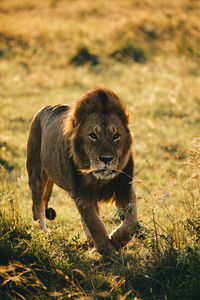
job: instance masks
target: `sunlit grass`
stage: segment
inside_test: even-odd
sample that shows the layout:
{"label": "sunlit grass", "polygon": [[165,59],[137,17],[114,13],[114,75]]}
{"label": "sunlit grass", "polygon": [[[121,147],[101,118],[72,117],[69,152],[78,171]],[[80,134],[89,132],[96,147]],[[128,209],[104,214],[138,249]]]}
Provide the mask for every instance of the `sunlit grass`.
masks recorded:
{"label": "sunlit grass", "polygon": [[[200,107],[199,84],[199,34],[200,30],[199,13],[200,7],[198,1],[138,1],[49,1],[6,0],[0,2],[0,161],[2,166],[0,172],[0,265],[0,296],[5,295],[4,299],[64,299],[89,296],[93,299],[175,299],[197,299],[199,295],[200,254],[199,249],[200,232],[199,227],[199,201],[200,197],[199,150]],[[26,144],[30,123],[33,116],[42,106],[63,103],[72,104],[84,91],[97,86],[106,87],[119,94],[125,102],[130,113],[131,127],[134,134],[135,174],[133,182],[138,198],[138,210],[140,226],[138,233],[124,250],[110,260],[90,251],[91,245],[86,244],[77,210],[73,202],[65,192],[55,186],[49,206],[56,208],[57,218],[52,222],[48,221],[49,232],[45,235],[32,220],[31,198],[25,166]],[[112,204],[103,204],[100,209],[109,233],[120,223],[119,213]]]}

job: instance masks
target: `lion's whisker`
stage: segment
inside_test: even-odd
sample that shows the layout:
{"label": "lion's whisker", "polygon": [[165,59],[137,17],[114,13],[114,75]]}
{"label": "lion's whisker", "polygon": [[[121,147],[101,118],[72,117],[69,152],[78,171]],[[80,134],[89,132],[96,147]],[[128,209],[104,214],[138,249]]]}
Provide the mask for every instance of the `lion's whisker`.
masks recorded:
{"label": "lion's whisker", "polygon": [[121,173],[127,176],[128,178],[133,179],[133,177],[124,172],[124,171],[116,169],[113,169],[113,170]]}
{"label": "lion's whisker", "polygon": [[[93,168],[91,169],[79,169],[80,172],[84,175],[90,174],[91,173],[95,171],[101,171],[98,169]],[[121,170],[117,169],[112,169],[109,171],[115,171],[125,175],[126,176],[131,179],[133,179],[133,177]]]}
{"label": "lion's whisker", "polygon": [[80,172],[84,175],[86,175],[92,173],[93,171],[97,171],[99,169],[79,169]]}

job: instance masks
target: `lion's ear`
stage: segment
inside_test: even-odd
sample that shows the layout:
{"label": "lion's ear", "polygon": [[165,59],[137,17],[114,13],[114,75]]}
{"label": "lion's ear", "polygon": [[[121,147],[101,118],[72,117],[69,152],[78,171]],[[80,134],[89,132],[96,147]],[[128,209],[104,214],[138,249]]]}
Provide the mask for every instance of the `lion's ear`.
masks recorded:
{"label": "lion's ear", "polygon": [[86,105],[88,104],[86,100],[84,101],[79,101],[74,108],[73,119],[73,127],[76,127],[85,120],[86,116],[88,116],[90,113],[90,105]]}
{"label": "lion's ear", "polygon": [[80,118],[78,113],[77,108],[75,105],[74,107],[71,108],[73,109],[71,109],[69,117],[70,123],[71,128],[76,128],[78,125],[80,121]]}
{"label": "lion's ear", "polygon": [[73,116],[72,117],[71,124],[72,128],[75,128],[79,125],[82,120],[83,119],[81,115],[78,115],[80,114],[76,111],[75,111]]}
{"label": "lion's ear", "polygon": [[75,109],[71,108],[68,114],[67,113],[65,120],[64,118],[63,130],[63,134],[67,134],[77,127],[78,123],[77,119],[76,121],[76,116],[74,114],[74,110]]}

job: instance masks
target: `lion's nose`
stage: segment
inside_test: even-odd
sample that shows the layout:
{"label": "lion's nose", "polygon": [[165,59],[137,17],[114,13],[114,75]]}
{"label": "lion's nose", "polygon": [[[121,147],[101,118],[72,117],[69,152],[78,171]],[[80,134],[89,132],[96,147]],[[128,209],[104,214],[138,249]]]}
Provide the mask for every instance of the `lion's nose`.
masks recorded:
{"label": "lion's nose", "polygon": [[112,161],[114,157],[107,157],[99,156],[100,161],[105,162],[103,163],[107,164],[111,161]]}

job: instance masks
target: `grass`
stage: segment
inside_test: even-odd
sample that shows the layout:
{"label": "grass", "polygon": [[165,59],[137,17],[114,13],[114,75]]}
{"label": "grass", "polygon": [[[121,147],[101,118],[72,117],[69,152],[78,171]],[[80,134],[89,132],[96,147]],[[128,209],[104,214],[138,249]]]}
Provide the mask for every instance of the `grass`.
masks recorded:
{"label": "grass", "polygon": [[[200,291],[199,210],[200,205],[199,164],[200,146],[199,128],[200,122],[199,111],[200,107],[199,86],[199,50],[200,28],[199,13],[200,7],[198,1],[149,1],[71,1],[19,1],[3,0],[0,4],[0,166],[0,299],[64,299],[73,298],[92,299],[152,299],[198,299]],[[85,241],[81,229],[78,213],[72,200],[56,186],[53,192],[51,203],[57,212],[57,220],[48,223],[49,233],[45,235],[32,220],[31,200],[25,167],[26,145],[30,122],[34,114],[45,104],[71,103],[86,90],[96,86],[101,86],[112,89],[124,99],[131,116],[131,125],[134,135],[134,149],[136,156],[136,169],[133,183],[137,193],[140,226],[137,236],[115,257],[108,259],[90,251],[91,247]],[[111,205],[102,205],[101,209],[104,221],[110,233],[120,222],[120,213]]]}

